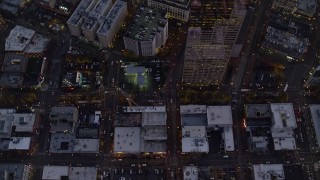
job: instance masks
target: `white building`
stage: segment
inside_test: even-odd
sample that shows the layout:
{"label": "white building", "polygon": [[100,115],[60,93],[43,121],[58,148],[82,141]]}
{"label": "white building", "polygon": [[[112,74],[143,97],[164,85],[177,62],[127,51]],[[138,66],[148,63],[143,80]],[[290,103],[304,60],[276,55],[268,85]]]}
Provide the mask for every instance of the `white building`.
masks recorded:
{"label": "white building", "polygon": [[204,153],[208,153],[209,151],[209,146],[208,141],[206,135],[206,127],[204,126],[183,126],[182,129],[182,152],[184,153],[197,152]]}
{"label": "white building", "polygon": [[284,180],[285,178],[284,169],[282,164],[260,164],[256,165],[253,165],[253,176],[254,180]]}
{"label": "white building", "polygon": [[198,180],[198,171],[199,171],[197,167],[195,166],[184,166],[183,169],[183,179],[186,180]]}
{"label": "white building", "polygon": [[73,152],[84,153],[98,153],[99,151],[99,139],[75,139]]}
{"label": "white building", "polygon": [[127,3],[121,0],[117,0],[106,17],[97,31],[99,42],[101,44],[105,47],[107,47],[111,44],[114,37],[121,27],[128,13],[127,8]]}
{"label": "white building", "polygon": [[209,106],[208,105],[207,110],[208,128],[223,128],[222,138],[224,139],[224,145],[225,151],[234,151],[234,144],[233,127],[233,123],[231,106]]}
{"label": "white building", "polygon": [[141,138],[140,140],[141,132],[141,128],[139,127],[115,127],[114,136],[114,152],[117,153],[140,153],[141,147]]}
{"label": "white building", "polygon": [[127,3],[123,1],[117,0],[113,5],[111,0],[82,0],[76,9],[67,22],[69,28],[72,35],[79,37],[84,37],[86,40],[97,43],[105,47],[108,47],[112,41],[114,36],[121,27],[124,20],[127,14]]}
{"label": "white building", "polygon": [[85,16],[82,17],[86,20],[85,21],[81,27],[82,32],[87,40],[91,41],[95,41],[97,40],[96,35],[96,31],[98,30],[99,26],[99,22],[103,21],[105,19],[105,15],[108,13],[112,6],[112,0],[99,0],[95,5],[93,9]]}
{"label": "white building", "polygon": [[9,145],[8,150],[29,150],[31,141],[31,137],[12,137],[12,139],[10,141]]}
{"label": "white building", "polygon": [[45,180],[58,180],[68,178],[66,179],[75,180],[90,180],[97,179],[97,168],[93,167],[79,167],[59,166],[44,166],[42,175],[42,179]]}
{"label": "white building", "polygon": [[14,116],[13,126],[15,126],[15,132],[33,132],[33,128],[35,123],[36,117],[36,115],[34,114],[28,114],[20,113],[22,114],[15,113]]}
{"label": "white building", "polygon": [[293,108],[293,104],[291,103],[271,103],[270,105],[271,113],[271,117],[273,124],[271,128],[271,131],[274,143],[275,150],[292,150],[296,149],[296,147],[293,130],[297,127],[296,120]]}
{"label": "white building", "polygon": [[190,7],[191,1],[189,0],[179,0],[175,1],[171,0],[148,0],[147,2],[148,6],[159,10],[164,12],[167,13],[166,17],[170,17],[187,22],[189,20],[190,12]]}
{"label": "white building", "polygon": [[46,47],[49,43],[50,39],[44,36],[37,33],[33,30],[22,26],[16,25],[10,32],[9,36],[6,38],[5,47],[5,51],[10,52],[17,52],[29,54],[42,53],[44,52]]}
{"label": "white building", "polygon": [[0,138],[10,138],[11,136],[12,127],[12,123],[14,120],[14,113],[17,111],[14,109],[0,109]]}
{"label": "white building", "polygon": [[123,38],[124,40],[125,48],[133,52],[137,55],[144,56],[152,56],[156,54],[159,48],[164,45],[168,37],[168,22],[162,13],[147,7],[140,7],[135,15],[133,22],[129,27],[126,33]]}

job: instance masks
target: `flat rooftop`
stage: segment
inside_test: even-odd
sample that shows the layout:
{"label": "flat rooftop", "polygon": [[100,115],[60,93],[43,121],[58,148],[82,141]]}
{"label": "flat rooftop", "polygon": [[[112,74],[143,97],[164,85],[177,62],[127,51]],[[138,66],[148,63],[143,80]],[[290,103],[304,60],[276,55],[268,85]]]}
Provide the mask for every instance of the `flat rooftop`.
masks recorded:
{"label": "flat rooftop", "polygon": [[11,137],[12,123],[14,120],[14,113],[17,111],[14,109],[0,109],[0,138],[9,138]]}
{"label": "flat rooftop", "polygon": [[246,114],[246,118],[271,118],[271,114],[270,105],[268,104],[246,104],[245,109]]}
{"label": "flat rooftop", "polygon": [[95,167],[70,167],[69,170],[69,179],[72,180],[93,180],[97,179],[97,168]]}
{"label": "flat rooftop", "polygon": [[68,122],[73,122],[75,116],[78,116],[78,109],[75,107],[61,107],[55,106],[57,107],[52,107],[51,110],[49,117],[50,120],[53,121],[58,121],[62,119],[66,120]]}
{"label": "flat rooftop", "polygon": [[71,153],[74,151],[75,143],[75,135],[71,133],[52,133],[51,135],[51,139],[50,143],[49,152],[54,153]]}
{"label": "flat rooftop", "polygon": [[317,1],[315,0],[299,0],[298,2],[298,6],[297,8],[304,13],[311,14],[309,15],[314,15],[314,14],[316,11],[317,5]]}
{"label": "flat rooftop", "polygon": [[12,137],[11,141],[10,141],[8,149],[11,150],[29,150],[30,145],[31,141],[31,137]]}
{"label": "flat rooftop", "polygon": [[143,136],[145,140],[166,140],[167,138],[167,127],[165,126],[148,126],[143,128],[144,132]]}
{"label": "flat rooftop", "polygon": [[143,147],[144,148],[143,152],[164,152],[162,153],[166,152],[167,148],[166,143],[166,141],[160,141],[156,140],[152,141],[153,140],[149,141],[151,140],[146,140],[142,142],[144,143]]}
{"label": "flat rooftop", "polygon": [[166,125],[166,120],[167,116],[166,112],[143,112],[142,115],[142,126],[155,125]]}
{"label": "flat rooftop", "polygon": [[271,15],[268,23],[267,30],[264,42],[263,40],[262,46],[277,50],[282,52],[292,57],[299,57],[303,54],[306,53],[309,45],[310,26],[301,22],[297,21],[293,19],[288,20],[283,17],[275,15]]}
{"label": "flat rooftop", "polygon": [[0,83],[2,86],[9,87],[14,87],[14,88],[18,87],[22,85],[22,82],[24,78],[23,77],[20,73],[8,73],[6,72],[2,74],[0,79]]}
{"label": "flat rooftop", "polygon": [[169,0],[154,0],[152,1],[163,3],[161,4],[166,4],[174,7],[186,10],[189,10],[191,2],[189,1],[191,0],[179,0],[175,1]]}
{"label": "flat rooftop", "polygon": [[[13,179],[16,180],[28,179],[28,177],[30,174],[30,172],[27,166],[23,164],[5,163],[1,163],[0,166],[0,175],[1,179],[5,179],[6,175],[8,175],[7,173],[13,174]],[[10,175],[9,176],[10,178]]]}
{"label": "flat rooftop", "polygon": [[15,132],[33,132],[33,128],[35,123],[36,118],[36,114],[30,113],[27,114],[23,113],[19,114],[17,112],[14,116],[13,126],[15,126]]}
{"label": "flat rooftop", "polygon": [[95,153],[99,152],[99,139],[75,139],[74,142],[74,152],[83,153]]}
{"label": "flat rooftop", "polygon": [[232,125],[233,123],[232,115],[231,106],[207,106],[207,113],[208,125],[218,125],[216,126],[223,125]]}
{"label": "flat rooftop", "polygon": [[224,127],[223,135],[225,148],[226,151],[233,151],[235,150],[234,143],[233,128],[234,127]]}
{"label": "flat rooftop", "polygon": [[55,180],[62,179],[62,177],[66,177],[65,178],[69,176],[69,166],[44,166],[43,168],[42,179],[51,180]]}
{"label": "flat rooftop", "polygon": [[274,123],[273,128],[295,128],[297,127],[296,120],[293,108],[293,104],[291,103],[271,103],[270,105]]}
{"label": "flat rooftop", "polygon": [[5,51],[22,51],[28,53],[42,53],[45,49],[50,40],[50,39],[42,35],[36,33],[34,30],[26,28],[22,26],[16,25],[16,27],[11,30],[9,35],[6,39],[5,46]]}
{"label": "flat rooftop", "polygon": [[134,106],[130,107],[123,107],[124,112],[166,112],[166,110],[165,106]]}
{"label": "flat rooftop", "polygon": [[[99,34],[106,35],[109,31],[112,26],[114,26],[115,23],[117,23],[118,18],[120,14],[124,11],[124,7],[125,8],[127,8],[127,3],[121,0],[117,0],[113,6],[112,7],[103,23],[100,27],[97,32]],[[127,10],[125,9],[125,10],[126,12]]]}
{"label": "flat rooftop", "polygon": [[114,152],[118,152],[135,153],[139,153],[140,151],[140,147],[141,143],[140,140],[140,136],[141,132],[140,127],[115,127],[114,136]]}
{"label": "flat rooftop", "polygon": [[257,165],[253,165],[253,172],[254,180],[270,180],[274,179],[283,180],[285,179],[284,168],[283,169],[283,164],[255,164]]}
{"label": "flat rooftop", "polygon": [[207,110],[207,109],[206,105],[181,105],[180,108],[180,114],[206,114]]}
{"label": "flat rooftop", "polygon": [[287,137],[285,138],[273,138],[274,145],[274,149],[277,151],[278,150],[295,150],[297,148],[296,145],[295,138],[291,137],[292,138],[287,138]]}
{"label": "flat rooftop", "polygon": [[197,167],[195,166],[184,166],[183,169],[183,176],[184,180],[198,180],[198,171],[199,171]]}
{"label": "flat rooftop", "polygon": [[117,114],[115,118],[114,126],[119,127],[123,126],[128,127],[134,127],[141,126],[142,120],[141,116],[143,115],[140,113],[123,113],[121,114]]}
{"label": "flat rooftop", "polygon": [[19,54],[7,53],[6,52],[5,57],[2,67],[2,71],[5,72],[9,72],[24,73],[26,70],[28,62],[28,58],[24,56]]}
{"label": "flat rooftop", "polygon": [[187,152],[201,152],[208,153],[209,151],[209,145],[207,139],[202,137],[198,137],[200,138],[182,138],[182,152],[186,153]]}
{"label": "flat rooftop", "polygon": [[183,138],[187,138],[192,137],[190,138],[202,137],[206,137],[206,127],[204,126],[183,126],[182,129],[182,136]]}
{"label": "flat rooftop", "polygon": [[315,135],[317,139],[317,142],[320,142],[320,104],[310,104],[309,107],[311,116],[311,120],[309,121],[312,121],[315,132]]}
{"label": "flat rooftop", "polygon": [[207,120],[207,115],[205,114],[182,114],[181,117],[181,125],[184,126],[207,126],[208,121]]}
{"label": "flat rooftop", "polygon": [[131,39],[143,41],[151,41],[156,35],[158,31],[158,27],[164,27],[167,23],[167,19],[165,19],[165,15],[161,12],[150,8],[148,7],[140,7],[136,13],[131,24],[129,26],[125,34],[125,36]]}

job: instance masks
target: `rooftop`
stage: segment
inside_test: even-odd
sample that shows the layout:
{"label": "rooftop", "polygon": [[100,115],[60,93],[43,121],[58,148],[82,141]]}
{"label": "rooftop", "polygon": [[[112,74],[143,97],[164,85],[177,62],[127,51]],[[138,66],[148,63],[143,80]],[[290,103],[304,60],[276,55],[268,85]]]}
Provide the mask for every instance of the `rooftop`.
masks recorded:
{"label": "rooftop", "polygon": [[[68,24],[77,25],[82,16],[87,14],[87,9],[92,9],[88,7],[91,5],[89,4],[93,4],[97,1],[87,0],[82,0],[71,16],[68,21]],[[92,5],[91,6],[92,8]]]}
{"label": "rooftop", "polygon": [[123,107],[124,112],[166,112],[166,110],[165,106],[134,106],[130,107]]}
{"label": "rooftop", "polygon": [[11,150],[29,150],[31,139],[31,137],[12,137],[11,141],[10,141],[8,149]]}
{"label": "rooftop", "polygon": [[75,139],[74,142],[75,140],[74,147],[74,152],[85,153],[95,153],[99,151],[99,139]]}
{"label": "rooftop", "polygon": [[186,10],[189,10],[191,2],[190,4],[190,0],[178,0],[174,1],[170,0],[155,0],[153,1],[159,2],[165,4],[167,4],[171,6]]}
{"label": "rooftop", "polygon": [[271,180],[273,179],[284,180],[285,178],[283,166],[282,164],[261,164],[257,165],[253,165],[253,170],[254,180]]}
{"label": "rooftop", "polygon": [[122,12],[124,8],[127,8],[127,3],[121,0],[117,0],[113,6],[112,7],[103,23],[100,27],[97,32],[99,34],[106,35],[110,29],[113,25],[115,23],[117,23],[117,18]]}
{"label": "rooftop", "polygon": [[207,139],[202,137],[198,137],[200,138],[182,138],[182,152],[186,153],[187,152],[201,152],[208,153],[209,151],[209,147]]}
{"label": "rooftop", "polygon": [[207,113],[208,125],[218,125],[216,126],[223,125],[232,125],[233,123],[232,115],[231,106],[208,106],[207,109]]}
{"label": "rooftop", "polygon": [[206,127],[204,126],[183,126],[182,129],[182,136],[183,138],[187,138],[192,137],[190,138],[202,137],[206,137]]}
{"label": "rooftop", "polygon": [[183,179],[186,180],[198,180],[198,168],[195,166],[184,166],[183,169]]}
{"label": "rooftop", "polygon": [[14,109],[0,109],[0,138],[10,138],[11,136],[12,123],[14,120],[14,113],[17,111]]}
{"label": "rooftop", "polygon": [[9,174],[9,178],[7,179],[10,179],[10,175],[13,179],[13,180],[17,180],[28,179],[28,177],[30,174],[30,169],[27,165],[21,164],[5,163],[1,163],[0,166],[0,175],[1,179],[5,179]]}
{"label": "rooftop", "polygon": [[277,50],[282,52],[290,56],[294,57],[298,57],[306,52],[309,45],[310,26],[301,22],[297,21],[293,19],[289,20],[285,19],[281,16],[271,15],[268,24],[267,31],[265,37],[265,41],[261,44],[263,46]]}
{"label": "rooftop", "polygon": [[317,5],[317,1],[315,0],[299,0],[298,3],[299,3],[297,8],[304,13],[311,14],[309,15],[314,15],[314,14],[316,11]]}
{"label": "rooftop", "polygon": [[120,152],[135,153],[139,153],[140,151],[140,127],[115,127],[114,136],[114,152]]}
{"label": "rooftop", "polygon": [[144,143],[143,148],[144,148],[143,152],[166,152],[167,148],[166,149],[167,145],[166,147],[166,141],[160,141],[156,140],[154,141],[146,140],[142,143]]}
{"label": "rooftop", "polygon": [[181,117],[181,125],[184,126],[207,126],[207,115],[205,114],[182,114]]}
{"label": "rooftop", "polygon": [[234,143],[233,128],[234,127],[224,127],[223,135],[224,139],[224,144],[226,152],[227,151],[233,151],[235,150]]}
{"label": "rooftop", "polygon": [[309,107],[311,116],[311,120],[313,124],[314,129],[316,138],[317,138],[317,142],[320,142],[320,104],[310,104]]}
{"label": "rooftop", "polygon": [[23,77],[21,74],[17,73],[8,73],[4,72],[6,73],[1,74],[0,83],[3,86],[7,87],[11,87],[15,88],[20,86],[22,85]]}
{"label": "rooftop", "polygon": [[95,167],[70,167],[69,170],[69,179],[72,180],[92,180],[97,179],[97,168]]}
{"label": "rooftop", "polygon": [[56,153],[71,153],[74,151],[75,143],[75,135],[70,133],[52,133],[51,136],[51,138],[49,152]]}
{"label": "rooftop", "polygon": [[292,103],[271,103],[270,105],[273,119],[274,123],[273,128],[296,128],[297,126],[294,112]]}
{"label": "rooftop", "polygon": [[127,31],[125,36],[131,39],[146,41],[151,41],[155,37],[157,32],[158,32],[158,26],[163,27],[167,24],[167,19],[165,19],[165,17],[164,13],[152,9],[148,7],[140,7],[136,13],[132,22]]}
{"label": "rooftop", "polygon": [[148,126],[143,128],[144,132],[143,130],[144,135],[143,133],[143,138],[146,140],[166,140],[167,138],[167,127],[165,126]]}
{"label": "rooftop", "polygon": [[180,108],[180,114],[206,114],[207,110],[206,105],[181,105]]}
{"label": "rooftop", "polygon": [[297,148],[296,145],[295,138],[291,137],[290,138],[286,137],[287,138],[273,138],[274,144],[274,149],[277,150],[295,150]]}
{"label": "rooftop", "polygon": [[114,126],[117,127],[125,126],[128,127],[132,127],[141,126],[142,117],[141,119],[142,114],[140,113],[123,113],[121,114],[117,114],[115,118]]}
{"label": "rooftop", "polygon": [[166,112],[143,112],[142,115],[142,126],[155,125],[166,125],[166,120],[167,116]]}
{"label": "rooftop", "polygon": [[270,104],[248,104],[245,106],[246,118],[271,118]]}
{"label": "rooftop", "polygon": [[28,53],[42,53],[49,42],[51,40],[47,38],[46,37],[36,33],[34,30],[26,28],[22,26],[16,25],[16,27],[15,28],[11,30],[9,35],[6,39],[5,47],[5,51],[22,51]]}
{"label": "rooftop", "polygon": [[14,119],[13,126],[16,126],[15,131],[16,132],[33,132],[34,122],[35,124],[36,115],[34,114],[23,114],[25,113],[20,114],[16,113],[15,115],[14,113]]}
{"label": "rooftop", "polygon": [[[77,115],[78,117],[78,109],[75,107],[65,107],[55,106],[57,107],[52,107],[51,110],[49,117],[51,121],[54,121],[65,120],[69,122],[73,122],[74,120],[78,120]],[[76,119],[73,118],[77,117],[76,118]]]}
{"label": "rooftop", "polygon": [[68,177],[69,175],[69,166],[44,166],[42,175],[42,179],[49,180],[55,180],[62,179],[62,177]]}
{"label": "rooftop", "polygon": [[29,59],[24,56],[19,54],[6,53],[5,56],[5,58],[2,67],[2,71],[5,72],[11,72],[24,73],[26,71],[28,60]]}
{"label": "rooftop", "polygon": [[97,22],[97,21],[100,17],[104,15],[104,13],[108,10],[112,3],[112,1],[110,0],[99,0],[99,1],[95,6],[90,12],[87,16],[86,21],[82,26],[82,28],[87,29],[92,29]]}

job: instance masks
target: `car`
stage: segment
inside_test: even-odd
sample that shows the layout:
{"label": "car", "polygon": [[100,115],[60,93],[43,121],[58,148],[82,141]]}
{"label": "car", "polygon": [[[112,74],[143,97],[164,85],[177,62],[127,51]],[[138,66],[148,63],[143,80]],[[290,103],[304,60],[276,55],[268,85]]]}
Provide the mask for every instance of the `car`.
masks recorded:
{"label": "car", "polygon": [[145,167],[146,165],[147,164],[143,164],[141,165]]}

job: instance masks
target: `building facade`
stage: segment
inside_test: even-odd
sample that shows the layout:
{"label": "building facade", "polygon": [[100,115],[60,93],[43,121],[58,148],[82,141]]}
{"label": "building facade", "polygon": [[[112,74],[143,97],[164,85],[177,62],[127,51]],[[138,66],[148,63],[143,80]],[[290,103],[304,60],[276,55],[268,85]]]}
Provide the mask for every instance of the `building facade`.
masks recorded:
{"label": "building facade", "polygon": [[309,88],[310,87],[319,87],[320,85],[320,66],[318,66],[312,73],[305,83],[304,86],[305,87]]}
{"label": "building facade", "polygon": [[303,113],[303,116],[305,120],[305,124],[307,132],[309,146],[311,150],[315,152],[319,152],[320,148],[319,144],[320,138],[320,104],[312,104],[307,107]]}
{"label": "building facade", "polygon": [[167,17],[170,17],[187,22],[189,20],[190,12],[190,7],[191,1],[189,0],[179,0],[175,1],[171,0],[148,0],[147,2],[148,6],[164,12],[167,13]]}
{"label": "building facade", "polygon": [[245,8],[242,4],[242,1],[232,2],[234,1],[207,1],[205,0],[198,3],[194,3],[191,5],[190,26],[188,30],[187,42],[186,43],[184,66],[182,80],[186,84],[199,85],[220,84],[225,75],[230,57],[242,23],[246,14]]}

